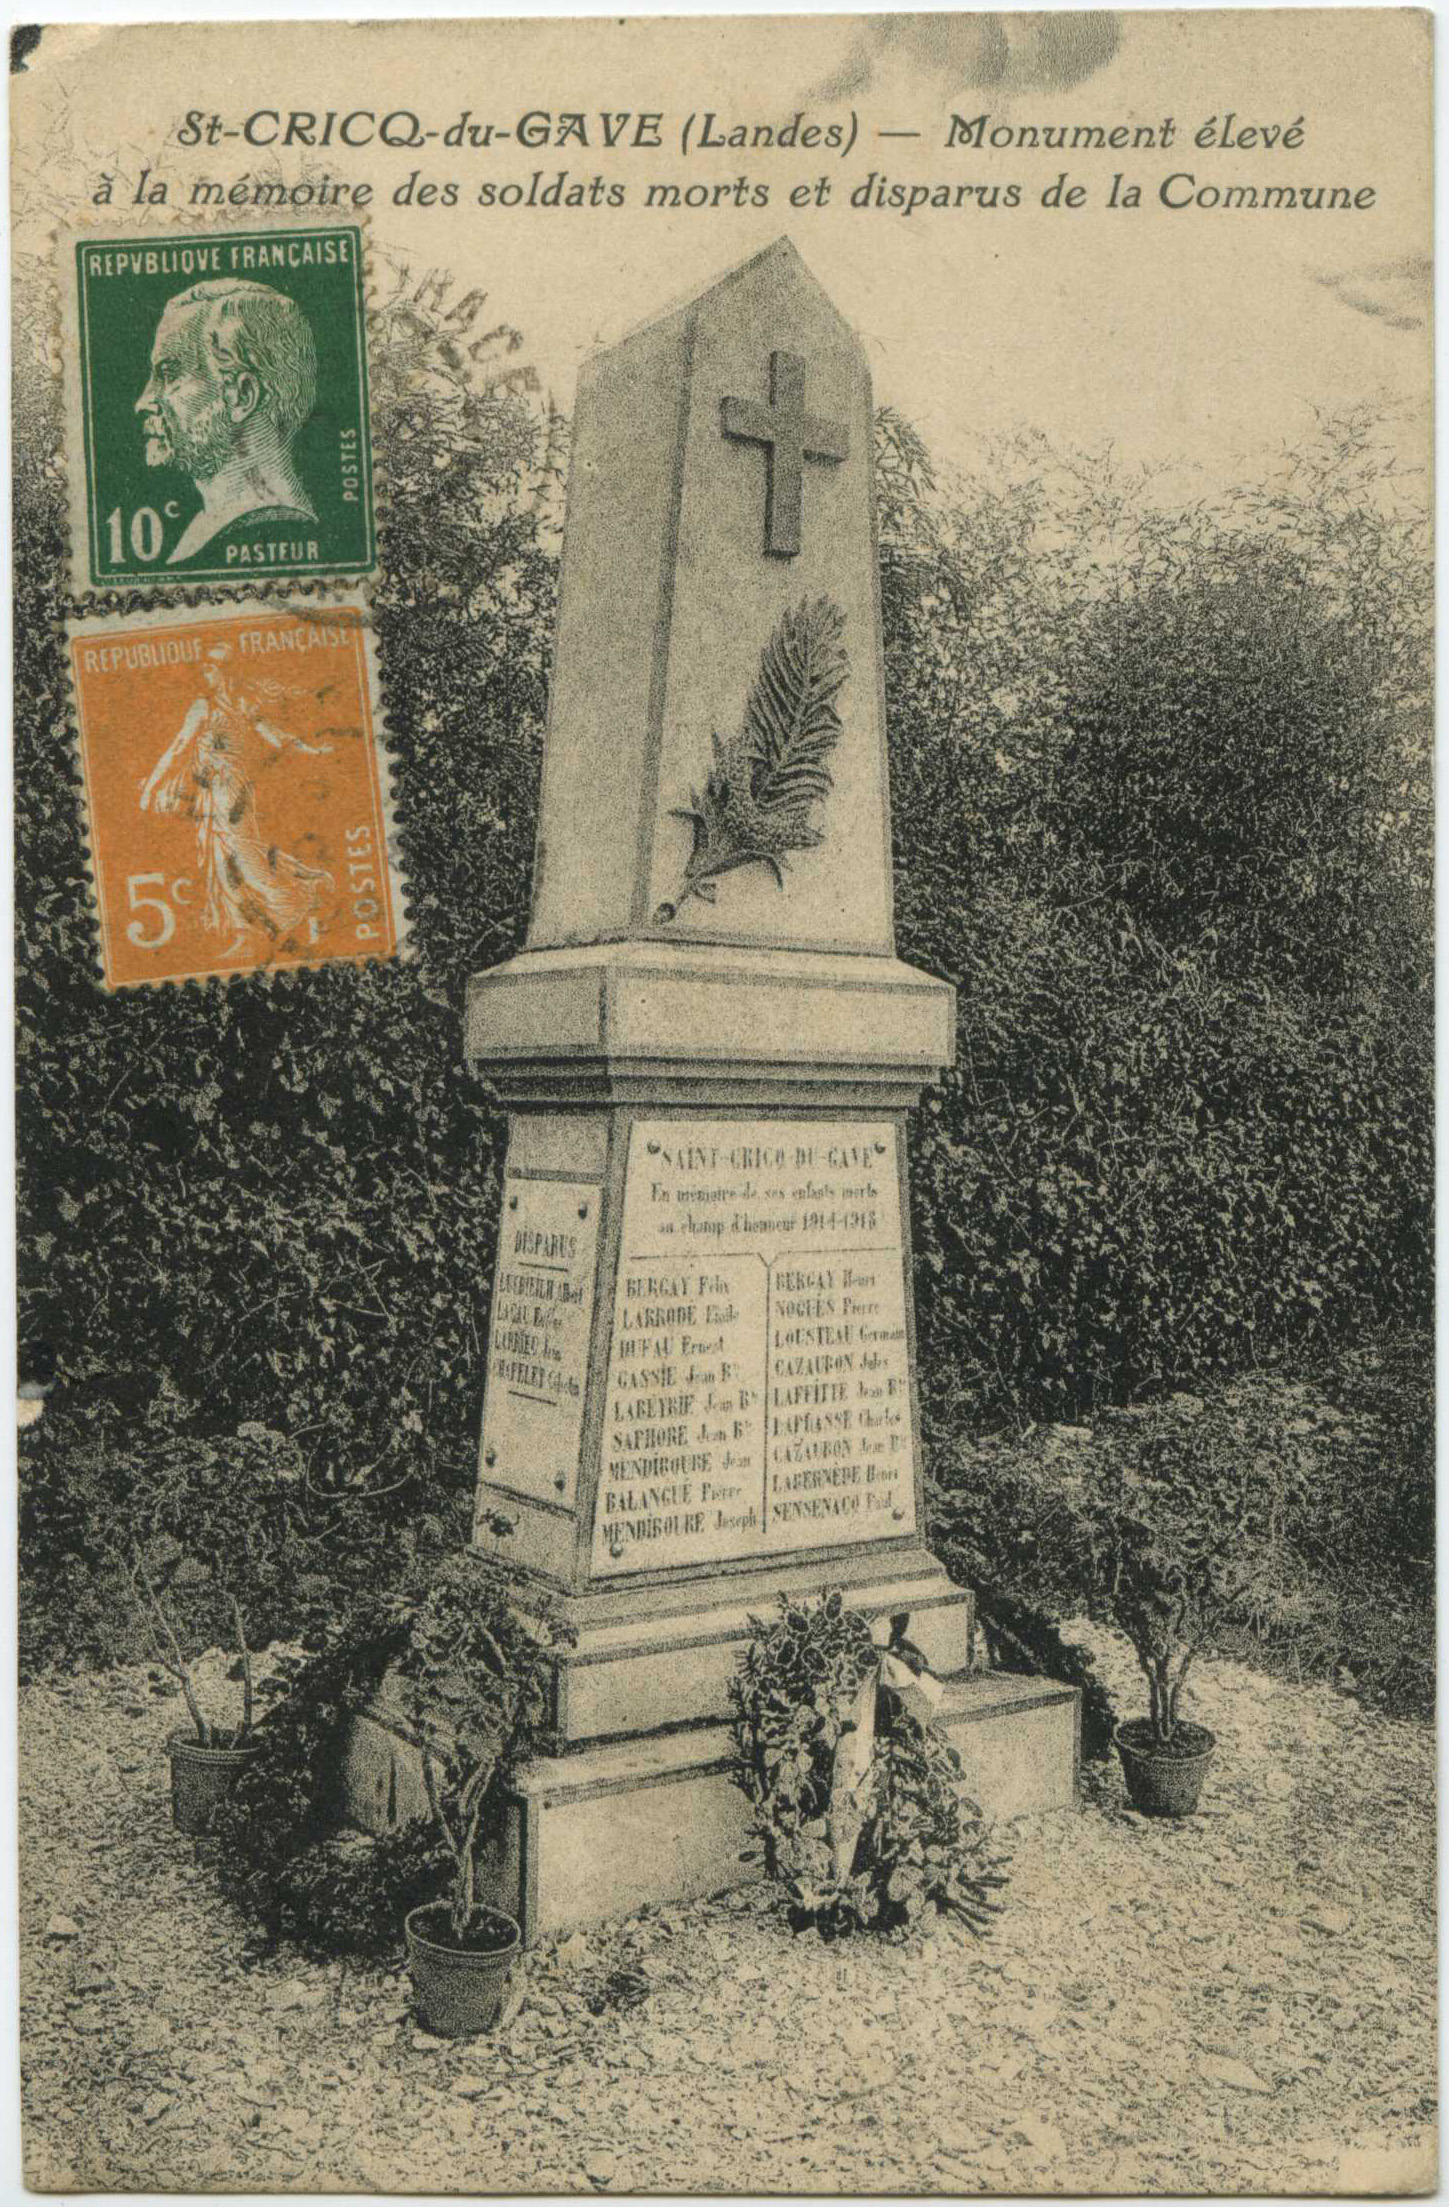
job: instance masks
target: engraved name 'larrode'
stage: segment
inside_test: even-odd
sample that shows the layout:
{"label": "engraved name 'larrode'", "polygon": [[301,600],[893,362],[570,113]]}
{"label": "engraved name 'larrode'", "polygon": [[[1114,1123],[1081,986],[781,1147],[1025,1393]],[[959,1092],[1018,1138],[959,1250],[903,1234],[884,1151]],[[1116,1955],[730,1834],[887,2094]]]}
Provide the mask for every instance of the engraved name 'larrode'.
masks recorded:
{"label": "engraved name 'larrode'", "polygon": [[593,1569],[598,1576],[898,1537],[914,1531],[914,1456],[896,1136],[889,1124],[823,1129],[805,1122],[716,1121],[642,1124],[633,1129],[593,1544]]}

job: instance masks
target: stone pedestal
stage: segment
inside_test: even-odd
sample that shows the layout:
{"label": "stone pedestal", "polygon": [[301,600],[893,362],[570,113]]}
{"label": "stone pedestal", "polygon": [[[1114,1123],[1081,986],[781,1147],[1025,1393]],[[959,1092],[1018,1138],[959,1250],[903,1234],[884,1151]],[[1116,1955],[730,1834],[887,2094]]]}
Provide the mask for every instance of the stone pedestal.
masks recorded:
{"label": "stone pedestal", "polygon": [[[653,1731],[535,1758],[519,1776],[503,1839],[481,1866],[480,1883],[494,1904],[518,1918],[528,1945],[573,1928],[747,1883],[762,1874],[749,1838],[748,1803],[730,1778],[730,1730],[717,1721]],[[967,1789],[997,1821],[1069,1808],[1075,1803],[1079,1747],[1078,1692],[1048,1681],[989,1674],[951,1679],[939,1717],[962,1761]],[[375,1713],[354,1725],[344,1775],[356,1820],[376,1832],[429,1811],[417,1754],[385,1697]]]}
{"label": "stone pedestal", "polygon": [[515,1522],[506,1553],[525,1569],[574,1596],[644,1580],[650,1601],[672,1585],[768,1570],[822,1548],[857,1557],[863,1540],[887,1570],[917,1542],[920,1517],[906,1190],[904,1111],[951,1046],[951,990],[892,961],[629,945],[581,953],[528,953],[473,986],[468,1042],[512,1106],[484,1415],[478,1516],[503,1507]]}
{"label": "stone pedestal", "polygon": [[[748,1616],[769,1610],[779,1589],[841,1584],[871,1613],[909,1614],[940,1669],[966,1664],[971,1605],[921,1544],[904,1112],[951,1050],[951,989],[886,958],[628,943],[526,953],[473,985],[467,1043],[512,1107],[483,1424],[477,1538],[552,1589],[578,1641],[559,1666],[556,1730],[561,1745],[719,1717]],[[498,1514],[513,1528],[500,1542],[488,1528]]]}
{"label": "stone pedestal", "polygon": [[[728,1781],[727,1688],[753,1617],[769,1615],[779,1592],[839,1587],[867,1616],[899,1618],[950,1687],[947,1720],[988,1807],[1004,1815],[1073,1799],[1077,1700],[1071,1690],[968,1676],[972,1606],[927,1548],[916,1392],[906,1116],[954,1053],[953,989],[896,960],[871,474],[872,405],[864,351],[784,240],[598,359],[582,378],[574,427],[559,626],[528,947],[470,988],[466,1055],[509,1105],[510,1128],[491,1310],[475,1535],[555,1603],[576,1639],[557,1660],[549,1746],[519,1778],[507,1844],[492,1868],[500,1900],[540,1932],[739,1880],[746,1804]],[[371,1824],[422,1804],[418,1776],[385,1705],[355,1735],[349,1769],[356,1812]]]}

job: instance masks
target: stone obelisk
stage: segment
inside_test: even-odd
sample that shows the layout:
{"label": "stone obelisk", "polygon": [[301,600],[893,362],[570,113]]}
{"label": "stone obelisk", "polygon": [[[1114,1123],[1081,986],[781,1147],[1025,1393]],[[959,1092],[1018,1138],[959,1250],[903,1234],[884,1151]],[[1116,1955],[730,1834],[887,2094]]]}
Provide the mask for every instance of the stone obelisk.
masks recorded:
{"label": "stone obelisk", "polygon": [[907,1191],[906,1114],[954,1052],[953,989],[896,959],[872,469],[872,398],[864,350],[786,239],[595,358],[582,374],[574,420],[559,613],[529,937],[523,953],[472,982],[466,1054],[510,1105],[510,1132],[491,1314],[475,1539],[491,1547],[498,1515],[513,1526],[498,1551],[554,1598],[577,1637],[557,1666],[552,1748],[524,1773],[500,1893],[530,1934],[737,1880],[745,1805],[727,1779],[726,1688],[751,1617],[770,1612],[776,1590],[839,1587],[870,1616],[899,1617],[951,1688],[946,1711],[983,1797],[1005,1811],[1071,1797],[1074,1695],[966,1677],[972,1605],[924,1545]]}
{"label": "stone obelisk", "polygon": [[[785,240],[591,362],[578,393],[530,931],[524,953],[472,983],[466,1053],[513,1107],[483,1423],[479,1505],[514,1517],[507,1554],[608,1626],[764,1603],[776,1580],[885,1584],[959,1626],[968,1606],[921,1545],[905,1195],[904,1112],[954,1052],[951,987],[896,961],[872,489],[872,406],[863,348]],[[625,1731],[642,1657],[632,1646],[590,1693],[622,1696],[607,1730]],[[676,1652],[667,1690],[683,1689]]]}

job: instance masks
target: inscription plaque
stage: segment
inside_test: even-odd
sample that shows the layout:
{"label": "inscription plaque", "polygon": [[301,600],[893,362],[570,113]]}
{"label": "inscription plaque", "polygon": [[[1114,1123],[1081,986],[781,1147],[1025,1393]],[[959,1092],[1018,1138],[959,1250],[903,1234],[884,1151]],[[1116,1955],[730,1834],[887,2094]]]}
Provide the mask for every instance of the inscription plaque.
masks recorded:
{"label": "inscription plaque", "polygon": [[897,1134],[894,1125],[764,1120],[639,1121],[631,1131],[593,1540],[594,1577],[902,1537],[915,1531],[914,1454]]}
{"label": "inscription plaque", "polygon": [[482,1443],[482,1482],[569,1511],[575,1502],[586,1391],[588,1349],[593,1310],[600,1190],[595,1183],[509,1176],[506,1184],[491,1316]]}

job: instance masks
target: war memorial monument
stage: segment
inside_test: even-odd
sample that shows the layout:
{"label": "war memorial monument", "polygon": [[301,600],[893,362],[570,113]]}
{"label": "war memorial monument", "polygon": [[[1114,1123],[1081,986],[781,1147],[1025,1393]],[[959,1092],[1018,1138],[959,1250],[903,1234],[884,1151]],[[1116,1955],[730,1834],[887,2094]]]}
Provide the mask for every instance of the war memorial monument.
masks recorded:
{"label": "war memorial monument", "polygon": [[[981,1803],[999,1818],[1073,1801],[1078,1697],[1055,1683],[970,1670],[972,1594],[951,1582],[927,1546],[915,1382],[907,1155],[909,1111],[954,1054],[954,990],[896,959],[873,486],[871,385],[864,347],[784,238],[593,359],[582,372],[574,420],[559,614],[529,932],[524,951],[471,983],[465,1054],[508,1105],[510,1125],[486,1375],[475,1537],[548,1592],[576,1638],[557,1655],[550,1748],[518,1774],[508,1841],[491,1877],[528,1938],[740,1881],[747,1805],[730,1780],[727,1687],[752,1617],[769,1614],[778,1590],[839,1589],[873,1619],[898,1620],[947,1686],[940,1714]],[[380,1709],[356,1729],[348,1766],[353,1810],[372,1827],[425,1808],[415,1755]]]}

